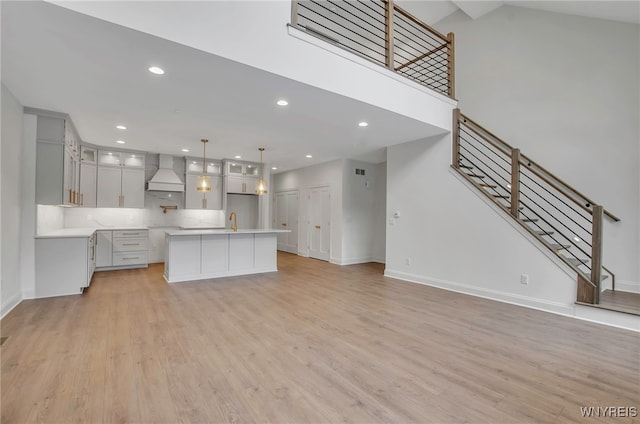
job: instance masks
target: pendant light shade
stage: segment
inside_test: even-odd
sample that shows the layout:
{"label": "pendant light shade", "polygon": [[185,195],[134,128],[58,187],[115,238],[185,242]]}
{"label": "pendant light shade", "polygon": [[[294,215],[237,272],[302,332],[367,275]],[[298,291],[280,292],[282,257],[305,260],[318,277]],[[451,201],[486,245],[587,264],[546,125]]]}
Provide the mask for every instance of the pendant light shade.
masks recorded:
{"label": "pendant light shade", "polygon": [[263,195],[267,194],[267,184],[263,177],[264,173],[264,168],[262,162],[262,154],[265,149],[262,146],[260,149],[259,147],[260,155],[260,171],[259,169],[260,175],[258,180],[256,183],[255,191],[257,195]]}
{"label": "pendant light shade", "polygon": [[198,177],[197,184],[197,192],[211,192],[211,177],[206,175],[205,176],[206,158],[206,143],[209,141],[206,139],[200,139],[203,144],[203,166],[202,175]]}

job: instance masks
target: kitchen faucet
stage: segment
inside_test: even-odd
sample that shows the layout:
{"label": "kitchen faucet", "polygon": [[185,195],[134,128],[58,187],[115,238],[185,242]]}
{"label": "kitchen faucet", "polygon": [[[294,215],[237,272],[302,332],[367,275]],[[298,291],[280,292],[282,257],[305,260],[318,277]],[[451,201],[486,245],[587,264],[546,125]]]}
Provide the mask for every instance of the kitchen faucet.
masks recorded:
{"label": "kitchen faucet", "polygon": [[238,227],[237,226],[237,215],[235,211],[232,211],[229,218],[230,222],[232,219],[234,222],[234,223],[231,227],[231,229],[232,231],[237,232]]}

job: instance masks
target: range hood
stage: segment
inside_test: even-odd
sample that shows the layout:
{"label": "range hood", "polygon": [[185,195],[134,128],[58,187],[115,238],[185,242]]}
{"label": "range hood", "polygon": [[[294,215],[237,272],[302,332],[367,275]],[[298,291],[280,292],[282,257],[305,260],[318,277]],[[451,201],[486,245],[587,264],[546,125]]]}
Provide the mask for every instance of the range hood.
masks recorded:
{"label": "range hood", "polygon": [[148,183],[147,188],[148,191],[161,191],[184,192],[184,184],[173,170],[173,157],[169,155],[161,155],[159,157],[159,168],[158,170]]}

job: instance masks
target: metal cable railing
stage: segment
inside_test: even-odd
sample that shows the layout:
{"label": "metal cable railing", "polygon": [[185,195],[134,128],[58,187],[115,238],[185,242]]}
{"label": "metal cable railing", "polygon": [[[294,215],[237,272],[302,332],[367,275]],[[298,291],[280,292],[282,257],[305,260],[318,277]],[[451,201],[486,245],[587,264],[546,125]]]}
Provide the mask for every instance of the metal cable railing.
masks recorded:
{"label": "metal cable railing", "polygon": [[293,0],[291,25],[348,50],[379,65],[386,67],[420,84],[453,98],[455,94],[454,79],[454,40],[452,32],[446,36],[433,29],[396,5],[390,0]]}
{"label": "metal cable railing", "polygon": [[470,119],[455,109],[453,131],[453,167],[459,171],[479,189],[513,217],[536,238],[555,253],[578,274],[578,300],[589,303],[598,303],[603,271],[612,277],[612,289],[615,289],[615,275],[602,266],[602,221],[604,214],[617,222],[619,219],[571,187],[542,167]]}

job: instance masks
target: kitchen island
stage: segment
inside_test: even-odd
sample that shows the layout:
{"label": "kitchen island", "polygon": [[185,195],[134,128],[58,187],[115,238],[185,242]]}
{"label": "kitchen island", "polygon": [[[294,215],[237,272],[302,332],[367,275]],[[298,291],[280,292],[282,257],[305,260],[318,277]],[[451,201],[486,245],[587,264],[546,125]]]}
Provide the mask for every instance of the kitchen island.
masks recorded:
{"label": "kitchen island", "polygon": [[277,233],[288,232],[290,230],[264,229],[241,229],[237,231],[227,230],[172,230],[165,233],[166,248],[165,253],[164,278],[170,283],[260,273],[277,271]]}

